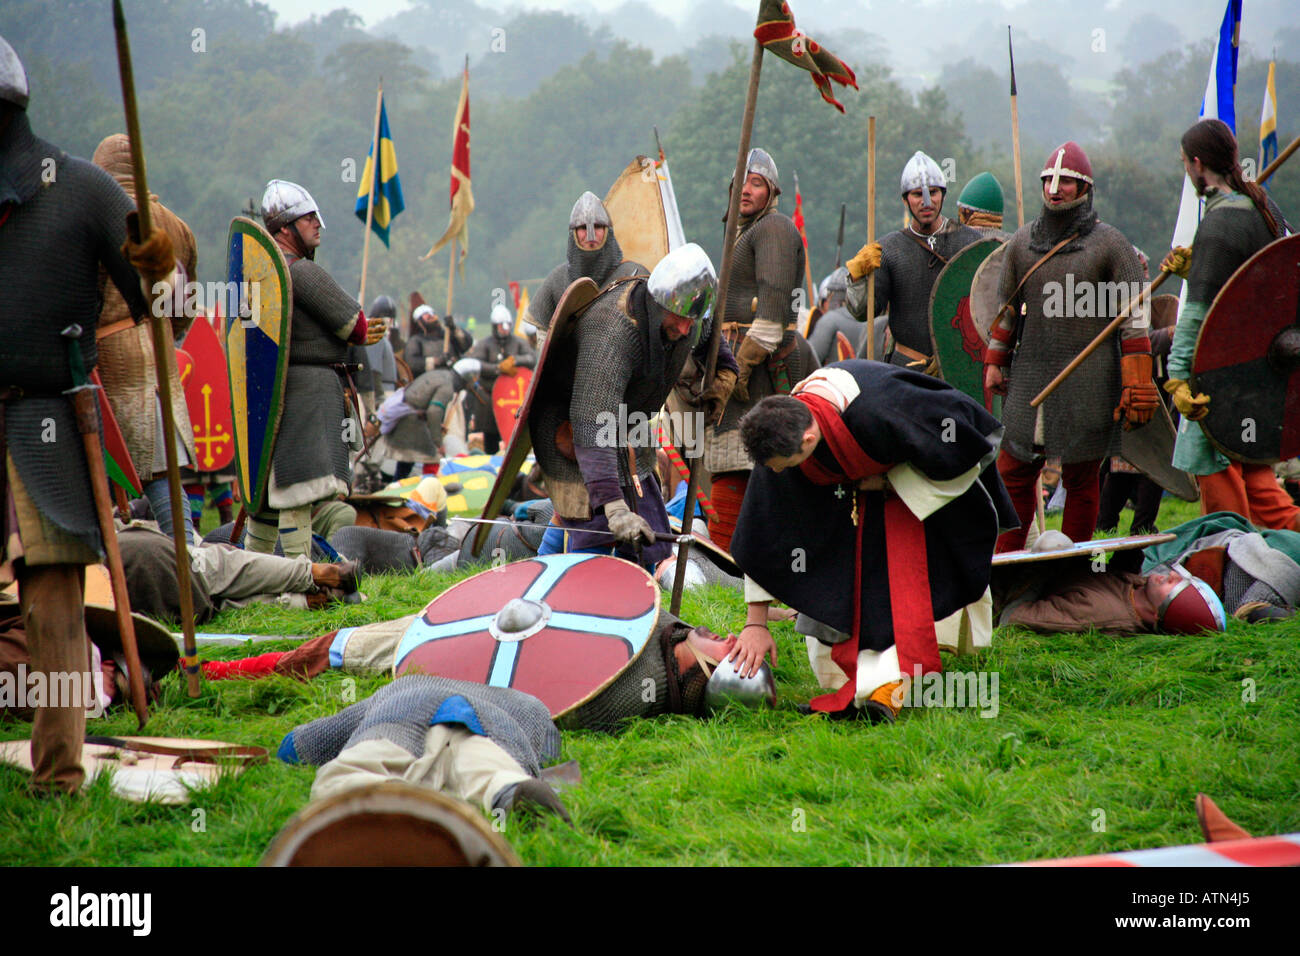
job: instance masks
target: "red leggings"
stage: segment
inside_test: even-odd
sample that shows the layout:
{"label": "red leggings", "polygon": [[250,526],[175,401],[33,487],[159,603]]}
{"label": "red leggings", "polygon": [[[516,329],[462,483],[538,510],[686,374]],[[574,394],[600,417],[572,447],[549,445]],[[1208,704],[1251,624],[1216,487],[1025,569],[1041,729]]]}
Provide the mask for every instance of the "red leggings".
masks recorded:
{"label": "red leggings", "polygon": [[1224,510],[1234,512],[1248,518],[1257,528],[1300,530],[1296,521],[1300,513],[1288,494],[1280,487],[1272,467],[1268,465],[1233,462],[1222,472],[1199,476],[1203,515]]}
{"label": "red leggings", "polygon": [[[1090,540],[1096,527],[1100,501],[1099,470],[1102,458],[1088,461],[1063,464],[1061,480],[1066,492],[1062,531],[1075,542]],[[1031,463],[1023,462],[1003,450],[999,454],[997,466],[1020,521],[1020,528],[1006,532],[997,539],[996,553],[1023,549],[1030,523],[1036,518],[1035,487],[1043,462]]]}
{"label": "red leggings", "polygon": [[744,497],[750,472],[729,472],[712,475],[711,498],[718,517],[709,523],[709,534],[712,541],[719,547],[729,553],[731,540]]}

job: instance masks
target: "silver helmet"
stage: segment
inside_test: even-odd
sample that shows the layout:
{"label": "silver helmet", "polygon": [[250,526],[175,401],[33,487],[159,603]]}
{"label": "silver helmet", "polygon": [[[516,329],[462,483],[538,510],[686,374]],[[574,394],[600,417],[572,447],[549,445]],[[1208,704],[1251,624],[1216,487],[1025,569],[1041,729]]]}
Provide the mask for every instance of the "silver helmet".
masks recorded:
{"label": "silver helmet", "polygon": [[580,196],[572,208],[569,223],[569,228],[586,227],[589,237],[594,231],[594,227],[601,224],[609,228],[612,224],[607,210],[603,203],[594,193],[587,191]]}
{"label": "silver helmet", "polygon": [[781,191],[778,169],[771,155],[761,148],[752,148],[747,156],[745,174],[746,178],[752,173],[757,173],[768,181],[774,194],[779,195]]}
{"label": "silver helmet", "polygon": [[670,252],[658,263],[647,281],[647,289],[655,302],[669,312],[702,322],[711,317],[716,294],[717,277],[712,263],[707,254],[698,244],[688,243]]}
{"label": "silver helmet", "polygon": [[510,311],[503,303],[496,303],[491,310],[490,319],[493,326],[503,325],[513,328],[515,320]]}
{"label": "silver helmet", "polygon": [[719,663],[707,683],[704,696],[707,709],[711,712],[721,709],[729,703],[735,703],[754,708],[765,706],[775,708],[777,696],[773,674],[767,662],[761,663],[758,670],[750,677],[742,677],[732,661],[725,660]]}
{"label": "silver helmet", "polygon": [[29,89],[26,71],[12,46],[0,35],[0,101],[12,103],[22,110],[26,110],[29,97]]}
{"label": "silver helmet", "polygon": [[305,188],[292,182],[281,180],[273,180],[267,183],[261,202],[261,214],[268,232],[274,234],[281,228],[308,214],[315,212],[320,220],[321,232],[325,229],[323,218],[315,201]]}
{"label": "silver helmet", "polygon": [[372,301],[370,308],[367,313],[369,317],[380,317],[395,318],[397,314],[396,302],[389,296],[385,294],[381,294]]}
{"label": "silver helmet", "polygon": [[479,359],[473,358],[462,358],[454,363],[452,367],[454,372],[463,379],[469,382],[475,381],[479,378],[481,371],[481,363]]}
{"label": "silver helmet", "polygon": [[924,152],[918,150],[908,161],[903,170],[901,178],[901,192],[903,196],[916,189],[922,189],[922,205],[926,207],[932,205],[928,188],[937,186],[946,193],[947,187],[946,176],[936,162]]}
{"label": "silver helmet", "polygon": [[834,292],[846,293],[848,280],[848,272],[847,267],[841,266],[824,278],[818,290],[820,299],[824,299]]}

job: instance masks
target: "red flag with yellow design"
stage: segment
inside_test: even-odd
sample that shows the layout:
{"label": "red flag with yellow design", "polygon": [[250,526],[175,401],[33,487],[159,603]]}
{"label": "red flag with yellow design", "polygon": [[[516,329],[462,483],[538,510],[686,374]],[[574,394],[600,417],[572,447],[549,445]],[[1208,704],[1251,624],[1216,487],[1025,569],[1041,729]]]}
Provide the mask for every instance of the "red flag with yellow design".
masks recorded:
{"label": "red flag with yellow design", "polygon": [[822,98],[843,113],[845,108],[833,97],[831,81],[857,89],[856,76],[846,64],[815,41],[797,29],[789,5],[781,0],[762,0],[754,36],[766,49],[782,59],[810,72]]}
{"label": "red flag with yellow design", "polygon": [[449,242],[456,239],[460,244],[459,260],[463,275],[463,265],[468,243],[467,220],[474,207],[474,202],[471,185],[470,160],[470,116],[468,92],[468,63],[463,69],[462,86],[456,110],[453,128],[453,153],[450,183],[450,214],[448,227],[426,255],[421,259],[428,259]]}

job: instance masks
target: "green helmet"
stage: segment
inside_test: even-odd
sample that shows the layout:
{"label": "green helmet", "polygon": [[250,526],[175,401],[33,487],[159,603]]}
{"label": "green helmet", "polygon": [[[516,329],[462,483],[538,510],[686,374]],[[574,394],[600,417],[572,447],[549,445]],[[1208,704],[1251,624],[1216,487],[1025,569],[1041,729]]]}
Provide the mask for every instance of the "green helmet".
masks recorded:
{"label": "green helmet", "polygon": [[994,175],[986,171],[972,178],[963,189],[958,198],[958,206],[974,210],[1002,216],[1004,209],[1004,199],[1001,185]]}

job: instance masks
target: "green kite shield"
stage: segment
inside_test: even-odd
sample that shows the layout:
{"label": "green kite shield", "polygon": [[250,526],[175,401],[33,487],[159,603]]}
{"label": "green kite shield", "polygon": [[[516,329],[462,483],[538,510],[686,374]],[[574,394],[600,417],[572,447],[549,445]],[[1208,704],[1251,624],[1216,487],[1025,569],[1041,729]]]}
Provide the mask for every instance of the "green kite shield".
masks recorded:
{"label": "green kite shield", "polygon": [[1190,385],[1193,393],[1202,392],[1211,397],[1208,413],[1199,423],[1212,444],[1229,457],[1250,464],[1268,464],[1300,455],[1300,339],[1300,235],[1277,240],[1257,252],[1230,277],[1212,303],[1198,335]]}
{"label": "green kite shield", "polygon": [[283,409],[283,393],[289,352],[292,311],[292,288],[289,272],[280,249],[262,226],[250,219],[237,216],[231,223],[228,236],[227,281],[223,314],[227,315],[224,338],[235,440],[235,468],[244,510],[253,515],[264,507],[273,450]]}
{"label": "green kite shield", "polygon": [[984,390],[984,345],[973,319],[971,308],[972,285],[976,272],[988,257],[1002,245],[1002,240],[987,237],[967,246],[952,257],[936,279],[931,291],[930,304],[931,329],[942,378],[986,408],[992,411],[992,397]]}
{"label": "green kite shield", "polygon": [[[568,389],[571,393],[576,359],[573,349],[565,350],[562,343],[567,339],[578,314],[600,294],[599,288],[590,278],[582,277],[570,284],[561,297],[552,316],[547,335],[529,383],[527,393],[517,415],[517,423],[510,438],[497,478],[482,513],[485,520],[497,519],[510,493],[516,477],[533,447],[531,419],[535,401],[540,393]],[[471,553],[476,558],[486,542],[491,525],[480,525],[474,537]],[[557,360],[550,358],[563,352],[570,353]]]}

